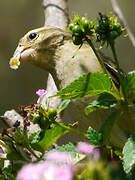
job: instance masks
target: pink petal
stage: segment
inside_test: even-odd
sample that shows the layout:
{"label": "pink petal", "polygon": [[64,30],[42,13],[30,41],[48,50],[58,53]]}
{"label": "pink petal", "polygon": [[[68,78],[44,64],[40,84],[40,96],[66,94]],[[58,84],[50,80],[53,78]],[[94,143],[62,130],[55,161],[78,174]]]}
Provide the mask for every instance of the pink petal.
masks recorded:
{"label": "pink petal", "polygon": [[78,144],[76,148],[79,152],[86,154],[86,155],[93,154],[94,146],[93,146],[87,142],[82,142]]}
{"label": "pink petal", "polygon": [[36,94],[40,97],[46,94],[48,92],[44,89],[38,89],[40,90],[36,91]]}

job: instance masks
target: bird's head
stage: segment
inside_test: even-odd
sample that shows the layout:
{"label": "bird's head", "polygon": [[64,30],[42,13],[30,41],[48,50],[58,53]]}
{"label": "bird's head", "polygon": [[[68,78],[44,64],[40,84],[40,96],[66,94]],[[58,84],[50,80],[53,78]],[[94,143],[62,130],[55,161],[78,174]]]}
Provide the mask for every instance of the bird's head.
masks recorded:
{"label": "bird's head", "polygon": [[51,72],[52,69],[55,62],[53,61],[55,54],[56,49],[57,49],[63,44],[65,40],[67,40],[71,39],[71,34],[67,32],[57,28],[47,27],[44,27],[40,28],[33,30],[30,31],[21,38],[13,56],[10,61],[10,67],[14,69],[17,69],[20,63],[26,61],[36,65]]}

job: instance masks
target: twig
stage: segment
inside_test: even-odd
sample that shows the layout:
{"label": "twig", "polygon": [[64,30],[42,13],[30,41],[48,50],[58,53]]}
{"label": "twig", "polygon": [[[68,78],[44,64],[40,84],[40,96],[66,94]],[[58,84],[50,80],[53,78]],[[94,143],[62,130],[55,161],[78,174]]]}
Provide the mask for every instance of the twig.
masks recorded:
{"label": "twig", "polygon": [[[50,26],[59,28],[65,30],[69,22],[68,9],[68,0],[43,0],[43,5],[45,17],[45,21],[44,26]],[[43,99],[41,103],[44,106],[46,106],[46,101],[48,101],[48,97],[54,95],[58,91],[54,81],[50,73],[48,73],[47,88],[48,89],[46,89],[48,93],[47,94]],[[50,99],[49,100],[49,108],[58,108],[61,102],[60,98],[58,97]]]}
{"label": "twig", "polygon": [[117,2],[117,0],[111,0],[111,2],[113,9],[115,13],[119,18],[124,27],[125,27],[128,34],[130,40],[134,48],[135,48],[135,38],[128,25],[126,20],[125,19],[123,14]]}
{"label": "twig", "polygon": [[44,0],[43,3],[44,12],[45,16],[45,26],[51,26],[59,28],[65,30],[65,27],[66,29],[68,22],[69,24],[69,18],[68,11],[67,0]]}

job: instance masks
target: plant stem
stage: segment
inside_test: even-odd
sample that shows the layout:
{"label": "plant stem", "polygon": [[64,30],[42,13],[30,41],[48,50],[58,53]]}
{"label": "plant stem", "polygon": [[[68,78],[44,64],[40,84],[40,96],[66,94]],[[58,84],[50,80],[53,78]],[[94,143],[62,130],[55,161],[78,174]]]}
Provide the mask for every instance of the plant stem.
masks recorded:
{"label": "plant stem", "polygon": [[123,86],[123,77],[122,77],[119,63],[116,52],[115,48],[115,44],[114,41],[109,42],[110,44],[110,46],[112,51],[116,66],[118,72],[118,76],[120,81],[120,84],[122,88],[122,91],[125,102],[127,103],[127,99],[124,87]]}
{"label": "plant stem", "polygon": [[88,138],[87,134],[84,133],[76,130],[76,129],[70,127],[58,122],[55,122],[56,124],[65,129],[69,131],[84,137],[84,138],[88,139]]}
{"label": "plant stem", "polygon": [[[105,67],[104,63],[103,63],[102,59],[100,57],[95,47],[94,47],[94,45],[90,39],[86,37],[85,38],[87,42],[93,50],[102,68],[102,69],[104,73],[109,75],[109,73],[107,72],[107,69]],[[117,95],[118,94],[118,89],[116,87],[112,79],[112,86]],[[119,96],[118,96],[119,97]],[[117,98],[116,98],[117,99]],[[119,99],[119,98],[118,99]]]}
{"label": "plant stem", "polygon": [[117,67],[118,75],[120,82],[120,83],[122,90],[124,100],[124,104],[122,106],[124,110],[127,114],[129,118],[131,121],[131,127],[134,127],[134,120],[130,112],[128,105],[128,101],[125,90],[123,83],[123,78],[121,72],[119,63],[115,47],[115,45],[114,41],[110,41],[109,43],[112,51],[116,66]]}
{"label": "plant stem", "polygon": [[41,160],[41,158],[36,155],[36,154],[30,146],[26,148],[28,149],[28,151],[36,158],[38,159],[36,160]]}
{"label": "plant stem", "polygon": [[90,39],[86,37],[85,38],[85,39],[90,46],[93,50],[101,66],[104,73],[107,74],[108,74],[106,69],[102,60],[97,52],[97,51],[94,46],[94,45]]}

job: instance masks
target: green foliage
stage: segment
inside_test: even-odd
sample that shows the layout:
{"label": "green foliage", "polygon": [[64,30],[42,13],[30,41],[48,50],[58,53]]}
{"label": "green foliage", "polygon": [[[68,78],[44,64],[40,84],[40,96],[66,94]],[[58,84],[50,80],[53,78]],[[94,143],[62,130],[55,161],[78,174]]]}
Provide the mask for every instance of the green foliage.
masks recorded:
{"label": "green foliage", "polygon": [[100,95],[97,100],[95,100],[86,107],[85,110],[86,114],[88,114],[99,109],[108,109],[115,106],[117,102],[117,101],[114,97],[113,95],[106,93],[104,93]]}
{"label": "green foliage", "polygon": [[[58,139],[64,134],[71,132],[84,137],[93,144],[102,148],[107,148],[119,156],[121,155],[121,151],[113,150],[113,145],[110,145],[110,139],[113,128],[125,110],[129,117],[129,123],[131,122],[133,114],[130,114],[130,107],[134,107],[133,102],[135,98],[135,73],[131,73],[124,77],[122,76],[115,48],[115,39],[121,35],[124,30],[121,25],[117,22],[117,18],[111,14],[107,16],[99,13],[100,17],[90,21],[88,17],[75,16],[69,25],[68,29],[72,34],[74,44],[81,46],[86,41],[93,50],[102,68],[103,72],[97,72],[85,74],[74,81],[66,87],[53,96],[60,96],[63,101],[58,109],[50,109],[48,103],[46,109],[39,105],[39,108],[33,109],[26,113],[27,114],[24,119],[24,127],[17,127],[7,130],[2,134],[0,136],[1,143],[6,150],[7,154],[6,158],[12,162],[18,161],[20,166],[24,163],[33,161],[33,157],[38,161],[44,160],[44,155],[57,139]],[[68,107],[72,99],[81,98],[92,96],[98,96],[98,98],[89,104],[85,109],[86,115],[94,111],[107,109],[112,111],[109,116],[103,120],[103,122],[98,132],[89,126],[87,134],[79,131],[75,128],[75,124],[67,126],[57,122],[57,115]],[[106,162],[89,159],[86,157],[80,168],[77,165],[75,171],[76,172],[75,177],[76,180],[82,179],[86,180],[91,179],[95,180],[100,179],[107,180],[111,177],[106,167]],[[105,69],[104,63],[98,54],[97,50],[92,42],[93,36],[99,41],[101,46],[105,44],[110,45],[116,65],[116,74],[118,71],[118,78],[120,82],[120,88],[117,89],[113,83],[113,78],[110,77],[109,74],[113,75]],[[135,164],[135,134],[133,134],[126,143],[123,149],[123,166],[126,173],[130,175]],[[74,143],[69,143],[65,145],[57,146],[54,150],[70,152],[74,155],[74,163],[77,163],[81,158],[80,153],[77,152]],[[0,169],[2,173],[0,179],[5,179],[5,177],[12,180],[15,180],[17,169],[13,172],[11,166]],[[31,121],[31,117],[33,117],[32,122],[39,125],[40,130],[29,135],[28,127]],[[116,172],[111,169],[115,176],[111,179],[124,179],[123,172],[121,177],[119,174],[120,167]],[[125,178],[129,180],[133,177],[129,176]],[[34,151],[39,151],[39,157]],[[27,125],[26,120],[30,120]]]}
{"label": "green foliage", "polygon": [[16,161],[21,160],[22,161],[26,161],[26,160],[22,155],[19,150],[18,151],[14,151],[7,153],[7,159],[11,161]]}
{"label": "green foliage", "polygon": [[[13,170],[11,165],[8,165],[8,166],[1,169],[2,170],[2,174],[0,175],[0,180],[5,180],[8,179],[8,180],[15,180],[16,179],[12,169]],[[14,171],[16,170],[14,169]],[[2,175],[3,174],[3,175]]]}
{"label": "green foliage", "polygon": [[113,112],[109,115],[101,126],[100,130],[98,131],[102,134],[103,140],[103,144],[107,144],[109,142],[112,130],[113,127],[116,122],[116,120],[118,120],[121,115],[121,110],[117,109],[119,110],[117,110]]}
{"label": "green foliage", "polygon": [[124,171],[128,174],[130,173],[132,169],[135,164],[135,134],[133,134],[133,136],[132,134],[126,143],[123,149],[123,163]]}
{"label": "green foliage", "polygon": [[124,30],[121,25],[121,24],[117,22],[117,17],[111,14],[110,14],[107,16],[100,13],[99,14],[100,18],[99,16],[98,24],[95,25],[95,32],[97,33],[97,37],[98,39],[101,43],[102,46],[107,40],[107,43],[111,41],[113,41],[122,34],[123,30]]}
{"label": "green foliage", "polygon": [[44,135],[41,140],[37,143],[33,144],[33,147],[37,148],[38,151],[44,152],[49,148],[50,148],[55,141],[64,134],[68,132],[67,130],[56,124],[54,126],[44,132]]}
{"label": "green foliage", "polygon": [[67,108],[71,101],[69,100],[66,100],[62,101],[62,103],[60,105],[59,109],[56,111],[59,113],[65,109]]}
{"label": "green foliage", "polygon": [[64,152],[69,152],[73,154],[75,157],[77,152],[78,153],[76,149],[76,147],[73,143],[69,142],[70,143],[60,146],[56,146],[56,150]]}
{"label": "green foliage", "polygon": [[73,42],[75,45],[79,45],[83,44],[83,39],[84,39],[86,35],[94,36],[94,26],[96,22],[96,18],[94,21],[90,21],[88,17],[87,16],[83,17],[77,16],[75,14],[73,20],[72,18],[70,25],[69,23],[68,29],[73,35]]}
{"label": "green foliage", "polygon": [[88,139],[90,142],[91,143],[95,145],[100,146],[101,145],[103,140],[102,133],[97,133],[96,130],[92,129],[94,128],[89,127],[88,132]]}
{"label": "green foliage", "polygon": [[129,101],[131,102],[135,100],[135,73],[131,73],[126,76],[128,77],[125,77],[123,81],[123,85],[125,90],[126,95]]}
{"label": "green foliage", "polygon": [[110,77],[108,75],[101,72],[94,72],[96,73],[91,73],[85,74],[74,81],[65,88],[59,91],[55,96],[60,96],[62,100],[63,99],[71,99],[85,97],[97,95],[105,92],[110,93],[112,93],[111,90],[112,85]]}
{"label": "green foliage", "polygon": [[40,107],[38,111],[34,113],[33,114],[33,123],[37,124],[39,125],[41,129],[46,130],[48,129],[51,124],[55,122],[56,117],[57,113],[57,110],[55,109],[46,109],[42,107]]}

